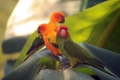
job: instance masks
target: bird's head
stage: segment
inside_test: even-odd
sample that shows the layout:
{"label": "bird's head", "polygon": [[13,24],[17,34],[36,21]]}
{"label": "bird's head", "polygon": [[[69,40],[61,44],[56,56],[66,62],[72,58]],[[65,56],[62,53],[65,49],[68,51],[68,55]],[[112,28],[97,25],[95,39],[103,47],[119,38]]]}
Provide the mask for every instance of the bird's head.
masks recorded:
{"label": "bird's head", "polygon": [[65,21],[65,15],[61,12],[56,12],[52,13],[52,14],[50,18],[50,21],[57,23],[64,23]]}
{"label": "bird's head", "polygon": [[68,27],[66,26],[60,26],[57,34],[58,34],[59,37],[63,38],[67,38],[69,34],[68,31]]}

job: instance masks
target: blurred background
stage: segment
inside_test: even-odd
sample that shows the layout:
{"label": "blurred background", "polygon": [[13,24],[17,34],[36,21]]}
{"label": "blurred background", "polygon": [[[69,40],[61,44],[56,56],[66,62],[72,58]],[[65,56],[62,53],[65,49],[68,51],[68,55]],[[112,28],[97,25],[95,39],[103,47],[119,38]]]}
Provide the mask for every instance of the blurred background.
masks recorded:
{"label": "blurred background", "polygon": [[11,56],[11,58],[14,57],[8,54],[7,55],[2,53],[2,47],[1,49],[2,44],[1,46],[4,37],[6,26],[8,19],[13,10],[16,5],[18,1],[19,0],[0,0],[0,78],[2,78],[4,74],[4,65],[5,63],[8,58],[8,56]]}
{"label": "blurred background", "polygon": [[[49,17],[53,11],[60,11],[64,13],[65,13],[66,16],[70,16],[85,9],[95,5],[101,2],[106,1],[104,0],[0,0],[0,38],[0,76],[1,79],[4,75],[8,74],[9,71],[12,70],[13,66],[14,63],[19,56],[19,54],[29,36],[29,35],[35,31],[38,25],[44,22],[48,22],[49,21]],[[120,43],[117,43],[118,42],[117,38],[120,33],[118,28],[117,26],[116,28],[113,32],[115,33],[113,34],[117,34],[115,38],[114,35],[110,35],[113,37],[108,37],[109,40],[106,40],[109,42],[104,43],[107,45],[105,45],[102,47],[116,52],[120,52],[120,51],[118,48],[118,47],[113,49],[113,48],[108,45],[110,43],[112,43],[113,45],[120,46]],[[113,39],[115,39],[110,42],[111,38]],[[9,70],[8,68],[9,65]],[[116,43],[115,42],[116,39]],[[5,68],[5,72],[4,70]]]}

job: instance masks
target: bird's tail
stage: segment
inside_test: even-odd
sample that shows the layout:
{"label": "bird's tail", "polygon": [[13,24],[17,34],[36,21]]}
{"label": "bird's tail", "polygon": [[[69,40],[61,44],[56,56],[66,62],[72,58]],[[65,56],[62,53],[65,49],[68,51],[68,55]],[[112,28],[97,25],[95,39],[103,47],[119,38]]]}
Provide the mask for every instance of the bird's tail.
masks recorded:
{"label": "bird's tail", "polygon": [[33,50],[28,54],[27,55],[25,59],[24,59],[22,63],[27,60],[30,56],[36,52],[36,49]]}

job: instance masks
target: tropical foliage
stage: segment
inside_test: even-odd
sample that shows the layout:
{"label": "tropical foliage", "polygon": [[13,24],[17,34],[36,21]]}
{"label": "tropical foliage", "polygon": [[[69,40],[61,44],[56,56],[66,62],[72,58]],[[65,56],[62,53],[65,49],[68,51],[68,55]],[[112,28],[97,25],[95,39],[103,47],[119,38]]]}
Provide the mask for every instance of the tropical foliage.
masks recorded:
{"label": "tropical foliage", "polygon": [[[24,60],[25,56],[25,54],[30,47],[37,33],[36,31],[30,36],[24,47],[21,52],[20,56],[15,65],[15,69],[9,74],[2,79],[3,80],[50,80],[95,80],[93,79],[100,80],[119,80],[120,76],[119,71],[120,73],[120,63],[119,65],[120,59],[119,61],[120,56],[118,53],[114,53],[120,51],[118,47],[120,47],[119,42],[120,38],[115,35],[113,35],[117,33],[120,34],[118,31],[120,24],[119,22],[120,18],[120,0],[109,0],[94,6],[83,11],[68,17],[66,19],[65,25],[69,26],[69,29],[71,37],[74,41],[78,43],[81,42],[90,43],[88,44],[81,43],[80,45],[89,51],[92,55],[103,63],[104,63],[106,68],[110,70],[116,77],[109,75],[91,66],[81,64],[76,67],[72,69],[69,69],[69,64],[66,58],[63,58],[64,63],[66,60],[66,63],[60,64],[59,65],[59,60],[58,58],[53,56],[49,50],[45,49],[42,50],[37,52],[30,57],[23,63],[21,62]],[[115,51],[115,52],[112,52],[107,50],[96,47],[94,46],[97,46],[105,48],[110,50]],[[117,44],[115,47],[113,46],[116,44]],[[58,66],[62,65],[61,66],[61,67]],[[91,44],[93,45],[88,45]],[[116,28],[116,32],[115,30]],[[62,66],[62,70],[61,68]]]}

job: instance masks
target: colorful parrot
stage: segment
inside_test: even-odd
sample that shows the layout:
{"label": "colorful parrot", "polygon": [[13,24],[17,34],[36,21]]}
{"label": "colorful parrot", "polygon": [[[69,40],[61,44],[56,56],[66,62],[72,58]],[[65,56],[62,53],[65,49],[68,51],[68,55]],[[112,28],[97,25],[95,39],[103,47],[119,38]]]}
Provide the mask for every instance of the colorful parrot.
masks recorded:
{"label": "colorful parrot", "polygon": [[41,33],[45,44],[47,48],[51,51],[52,51],[52,52],[54,55],[55,56],[61,55],[61,53],[56,42],[56,36],[57,32],[54,31],[52,27],[51,28],[49,24],[41,24],[38,29]]}
{"label": "colorful parrot", "polygon": [[57,31],[56,41],[63,56],[64,55],[67,59],[68,57],[68,59],[70,63],[70,68],[71,68],[75,67],[78,63],[83,64],[87,64],[97,68],[103,71],[104,72],[108,73],[109,74],[111,74],[106,71],[105,69],[104,71],[104,67],[103,64],[92,56],[91,56],[89,52],[76,43],[72,40],[69,34],[68,27],[66,26],[60,26],[60,28],[58,32]]}
{"label": "colorful parrot", "polygon": [[[54,31],[55,29],[56,33],[59,27],[58,24],[60,23],[64,23],[65,21],[65,15],[61,12],[53,12],[55,13],[51,13],[53,14],[51,15],[49,23],[48,22],[49,27],[52,27]],[[27,56],[24,61],[31,55],[37,51],[37,49],[38,51],[40,47],[41,48],[44,44],[44,42],[41,34],[38,29],[38,35],[34,40],[31,47],[30,48],[27,52],[26,54]],[[38,25],[38,27],[39,27],[39,26]]]}

